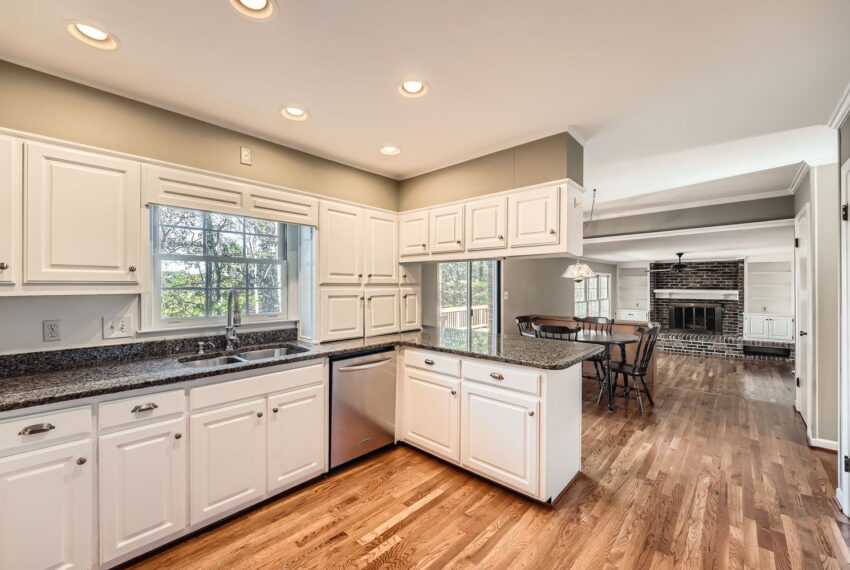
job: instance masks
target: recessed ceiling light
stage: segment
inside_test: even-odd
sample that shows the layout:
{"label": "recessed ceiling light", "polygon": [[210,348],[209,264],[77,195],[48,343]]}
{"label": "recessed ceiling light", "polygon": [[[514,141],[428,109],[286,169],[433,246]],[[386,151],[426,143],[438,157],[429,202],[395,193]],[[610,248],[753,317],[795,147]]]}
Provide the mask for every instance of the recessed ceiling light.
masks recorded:
{"label": "recessed ceiling light", "polygon": [[406,97],[420,97],[424,95],[428,92],[429,87],[427,83],[421,80],[413,79],[409,79],[401,83],[399,87],[399,92]]}
{"label": "recessed ceiling light", "polygon": [[114,50],[118,48],[120,44],[115,36],[106,31],[100,26],[90,23],[75,20],[66,22],[66,28],[71,36],[88,45],[105,50]]}
{"label": "recessed ceiling light", "polygon": [[231,6],[243,15],[254,20],[268,20],[275,14],[275,7],[274,0],[228,0]]}
{"label": "recessed ceiling light", "polygon": [[310,114],[307,110],[301,107],[293,105],[286,105],[280,111],[283,116],[291,120],[298,121],[303,121],[309,118]]}
{"label": "recessed ceiling light", "polygon": [[386,145],[381,148],[380,151],[382,154],[389,155],[397,155],[401,153],[401,148],[397,146],[393,145]]}

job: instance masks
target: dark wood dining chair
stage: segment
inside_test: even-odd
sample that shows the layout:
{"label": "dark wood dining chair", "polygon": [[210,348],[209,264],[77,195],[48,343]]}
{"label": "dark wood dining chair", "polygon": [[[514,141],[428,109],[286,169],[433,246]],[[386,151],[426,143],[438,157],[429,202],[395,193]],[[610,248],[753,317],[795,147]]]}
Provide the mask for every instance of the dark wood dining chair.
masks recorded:
{"label": "dark wood dining chair", "polygon": [[563,326],[532,323],[533,329],[537,338],[571,341],[575,340],[578,333],[582,330],[580,326],[574,328]]}
{"label": "dark wood dining chair", "polygon": [[[612,362],[611,369],[612,379],[616,391],[619,376],[623,375],[623,391],[620,396],[637,400],[640,408],[640,414],[644,413],[642,394],[646,394],[651,406],[655,405],[650,391],[646,383],[645,379],[660,330],[659,324],[649,328],[637,327],[640,338],[637,344],[634,361],[630,363],[624,361]],[[630,377],[632,381],[632,386],[628,385]]]}
{"label": "dark wood dining chair", "polygon": [[529,316],[517,316],[515,320],[518,327],[519,333],[524,336],[528,336],[532,337],[536,336],[532,326],[537,317],[533,316]]}
{"label": "dark wood dining chair", "polygon": [[[610,319],[605,317],[597,317],[590,316],[586,317],[578,317],[574,320],[580,324],[581,328],[587,331],[611,333],[614,322],[614,319]],[[592,356],[588,360],[594,363],[595,375],[583,375],[584,378],[596,380],[599,384],[601,389],[603,382],[604,384],[606,360],[603,352]],[[621,359],[625,359],[625,354],[624,347],[620,345],[621,353]]]}

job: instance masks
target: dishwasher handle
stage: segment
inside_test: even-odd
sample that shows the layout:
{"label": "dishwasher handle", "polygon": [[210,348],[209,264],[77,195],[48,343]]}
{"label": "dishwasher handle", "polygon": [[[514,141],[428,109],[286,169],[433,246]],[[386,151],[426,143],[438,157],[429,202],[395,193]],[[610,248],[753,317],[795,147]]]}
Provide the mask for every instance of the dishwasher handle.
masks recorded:
{"label": "dishwasher handle", "polygon": [[349,372],[363,370],[373,368],[381,365],[392,360],[391,358],[388,358],[380,360],[371,362],[360,365],[344,367],[339,368],[337,372]]}

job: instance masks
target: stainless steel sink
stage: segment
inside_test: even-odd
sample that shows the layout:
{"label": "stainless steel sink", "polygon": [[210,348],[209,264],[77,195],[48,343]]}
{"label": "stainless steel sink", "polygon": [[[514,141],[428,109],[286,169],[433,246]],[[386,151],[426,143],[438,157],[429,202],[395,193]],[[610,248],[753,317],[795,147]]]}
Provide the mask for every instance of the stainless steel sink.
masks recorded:
{"label": "stainless steel sink", "polygon": [[259,360],[271,358],[275,358],[298,353],[307,352],[308,348],[298,347],[276,347],[274,348],[260,349],[243,352],[238,354],[239,357],[248,360]]}
{"label": "stainless steel sink", "polygon": [[182,364],[191,367],[202,368],[207,367],[242,363],[246,362],[246,360],[237,356],[224,356],[220,357],[216,357],[203,359],[182,361]]}

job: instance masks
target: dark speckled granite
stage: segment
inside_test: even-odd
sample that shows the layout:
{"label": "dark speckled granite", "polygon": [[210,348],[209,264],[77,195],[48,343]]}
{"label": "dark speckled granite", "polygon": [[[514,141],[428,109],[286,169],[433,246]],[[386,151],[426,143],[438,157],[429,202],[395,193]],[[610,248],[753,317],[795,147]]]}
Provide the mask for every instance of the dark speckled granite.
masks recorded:
{"label": "dark speckled granite", "polygon": [[95,366],[68,368],[64,370],[30,374],[0,379],[0,412],[34,406],[173,383],[289,363],[359,352],[365,349],[398,346],[406,346],[504,362],[541,369],[565,369],[602,350],[596,345],[476,332],[469,335],[464,331],[449,329],[426,328],[422,331],[314,345],[295,341],[289,344],[310,349],[304,352],[272,359],[203,368],[192,368],[183,364],[175,356],[132,361],[123,363],[109,362]]}

